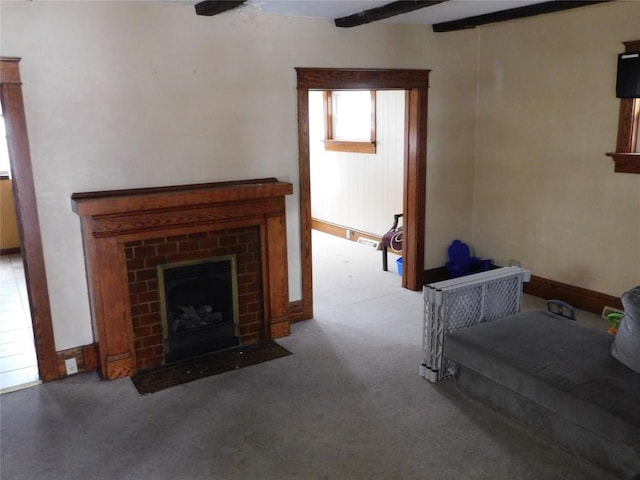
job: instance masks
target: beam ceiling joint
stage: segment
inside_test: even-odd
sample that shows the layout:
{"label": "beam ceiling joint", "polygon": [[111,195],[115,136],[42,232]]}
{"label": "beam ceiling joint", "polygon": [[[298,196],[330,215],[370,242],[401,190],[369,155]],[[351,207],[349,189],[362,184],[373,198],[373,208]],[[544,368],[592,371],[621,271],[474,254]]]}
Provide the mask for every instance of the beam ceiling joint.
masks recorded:
{"label": "beam ceiling joint", "polygon": [[238,7],[245,3],[247,0],[205,0],[200,2],[195,5],[195,10],[197,15],[208,16],[213,16]]}
{"label": "beam ceiling joint", "polygon": [[345,17],[341,17],[334,20],[335,26],[345,28],[357,26],[392,17],[398,15],[410,12],[442,3],[448,0],[400,0],[375,8],[367,10],[351,15]]}

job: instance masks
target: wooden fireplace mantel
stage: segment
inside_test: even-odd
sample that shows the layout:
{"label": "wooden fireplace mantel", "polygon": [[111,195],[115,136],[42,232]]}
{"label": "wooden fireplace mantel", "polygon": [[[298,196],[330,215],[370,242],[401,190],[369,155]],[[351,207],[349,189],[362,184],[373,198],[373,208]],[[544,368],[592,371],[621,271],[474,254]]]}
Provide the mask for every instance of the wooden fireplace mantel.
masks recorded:
{"label": "wooden fireplace mantel", "polygon": [[259,226],[262,240],[262,270],[266,337],[272,338],[288,334],[290,325],[289,314],[285,196],[293,193],[292,183],[281,182],[274,178],[252,180],[98,192],[76,193],[72,195],[72,208],[81,218],[93,327],[97,339],[100,365],[103,378],[112,379],[133,375],[136,368],[134,338],[130,308],[124,242],[238,227]]}

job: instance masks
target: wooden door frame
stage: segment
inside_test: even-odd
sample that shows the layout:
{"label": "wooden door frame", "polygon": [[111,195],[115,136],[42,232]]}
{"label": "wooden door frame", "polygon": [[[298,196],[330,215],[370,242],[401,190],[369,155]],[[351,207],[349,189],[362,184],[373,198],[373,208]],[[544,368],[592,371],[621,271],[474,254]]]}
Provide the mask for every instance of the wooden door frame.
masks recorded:
{"label": "wooden door frame", "polygon": [[40,379],[46,382],[59,378],[46,275],[31,161],[19,67],[19,58],[1,57],[0,62],[0,100],[5,120],[12,178],[12,183],[20,241],[20,246],[24,266]]}
{"label": "wooden door frame", "polygon": [[308,99],[310,90],[364,89],[371,90],[393,89],[406,91],[406,139],[404,167],[403,222],[404,226],[402,287],[416,291],[422,288],[424,271],[426,180],[427,119],[428,105],[429,70],[395,69],[343,69],[321,68],[297,68],[297,98],[298,120],[301,249],[302,298],[302,315],[300,319],[313,318],[313,310],[310,167],[309,122]]}

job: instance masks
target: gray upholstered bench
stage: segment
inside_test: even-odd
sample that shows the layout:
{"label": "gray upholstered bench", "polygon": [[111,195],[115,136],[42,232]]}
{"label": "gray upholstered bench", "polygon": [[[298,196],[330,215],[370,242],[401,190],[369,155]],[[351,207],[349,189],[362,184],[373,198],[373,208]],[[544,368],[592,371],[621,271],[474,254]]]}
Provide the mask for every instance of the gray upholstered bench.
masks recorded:
{"label": "gray upholstered bench", "polygon": [[456,331],[446,337],[443,355],[457,364],[456,380],[462,389],[530,427],[535,431],[549,436],[569,450],[586,458],[623,478],[629,478],[640,473],[640,375],[616,360],[611,354],[613,335],[543,311],[529,311]]}

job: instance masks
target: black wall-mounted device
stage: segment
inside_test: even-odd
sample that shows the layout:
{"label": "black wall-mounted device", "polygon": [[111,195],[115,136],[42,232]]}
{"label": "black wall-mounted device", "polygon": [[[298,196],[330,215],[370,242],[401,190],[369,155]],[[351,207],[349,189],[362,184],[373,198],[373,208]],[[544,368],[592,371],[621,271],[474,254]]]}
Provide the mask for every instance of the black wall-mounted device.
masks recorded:
{"label": "black wall-mounted device", "polygon": [[625,53],[618,55],[616,92],[616,98],[640,98],[640,52]]}

